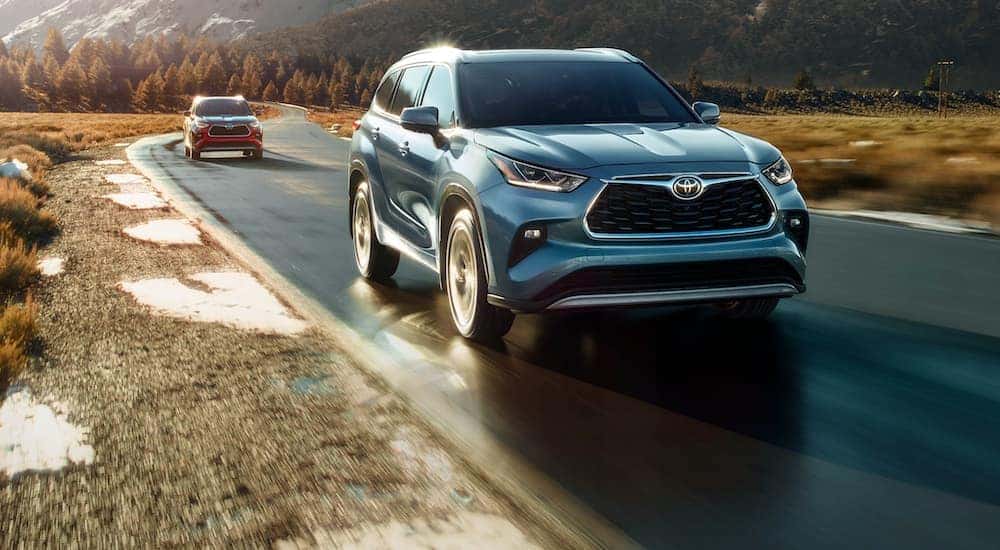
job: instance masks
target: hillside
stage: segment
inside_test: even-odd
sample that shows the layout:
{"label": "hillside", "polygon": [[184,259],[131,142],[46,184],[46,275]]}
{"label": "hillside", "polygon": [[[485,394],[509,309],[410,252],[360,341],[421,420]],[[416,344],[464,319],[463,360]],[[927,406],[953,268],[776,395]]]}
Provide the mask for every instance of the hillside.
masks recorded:
{"label": "hillside", "polygon": [[261,52],[273,50],[319,58],[333,54],[362,58],[393,59],[406,52],[440,42],[468,48],[615,46],[637,53],[671,78],[681,81],[695,63],[705,78],[769,85],[788,85],[799,70],[808,69],[822,86],[918,88],[932,63],[944,57],[958,61],[953,82],[961,87],[1000,88],[1000,27],[1000,11],[993,0],[915,0],[904,2],[888,0],[704,0],[695,5],[687,0],[594,0],[583,3],[566,0],[486,0],[479,2],[452,0],[386,0],[323,18],[299,28],[274,31],[246,39],[244,47]]}
{"label": "hillside", "polygon": [[48,29],[52,27],[59,29],[70,46],[82,38],[104,38],[133,43],[147,36],[193,34],[223,41],[243,37],[256,32],[307,23],[328,14],[361,4],[364,0],[298,0],[277,2],[262,0],[176,0],[167,2],[154,0],[0,0],[0,35],[9,44],[32,44],[37,47],[41,45]]}

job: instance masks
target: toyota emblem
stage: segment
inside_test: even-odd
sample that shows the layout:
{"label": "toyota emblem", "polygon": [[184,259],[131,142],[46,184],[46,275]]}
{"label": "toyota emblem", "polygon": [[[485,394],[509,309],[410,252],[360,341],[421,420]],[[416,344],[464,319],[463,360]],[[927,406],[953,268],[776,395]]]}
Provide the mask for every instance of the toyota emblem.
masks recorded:
{"label": "toyota emblem", "polygon": [[692,176],[681,176],[674,180],[671,188],[675,197],[682,200],[692,200],[698,197],[702,194],[704,187],[702,182],[699,178]]}

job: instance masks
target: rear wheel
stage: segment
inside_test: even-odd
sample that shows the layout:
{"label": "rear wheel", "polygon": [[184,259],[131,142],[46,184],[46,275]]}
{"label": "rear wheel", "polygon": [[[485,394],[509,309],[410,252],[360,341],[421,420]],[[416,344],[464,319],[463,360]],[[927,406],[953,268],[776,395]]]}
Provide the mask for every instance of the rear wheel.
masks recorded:
{"label": "rear wheel", "polygon": [[765,319],[775,310],[779,302],[779,298],[760,298],[756,299],[740,300],[716,305],[716,307],[724,317],[732,319],[744,319],[748,320],[759,319]]}
{"label": "rear wheel", "polygon": [[446,249],[445,276],[446,286],[452,318],[457,329],[465,338],[481,341],[492,341],[500,338],[510,330],[514,319],[514,314],[508,310],[496,307],[487,301],[487,285],[484,254],[481,246],[479,233],[473,216],[469,210],[463,209],[456,214],[449,231]]}
{"label": "rear wheel", "polygon": [[375,230],[369,196],[366,185],[362,184],[355,195],[352,207],[352,224],[356,264],[361,275],[366,278],[376,280],[384,280],[390,278],[397,270],[400,258],[398,252],[379,243]]}

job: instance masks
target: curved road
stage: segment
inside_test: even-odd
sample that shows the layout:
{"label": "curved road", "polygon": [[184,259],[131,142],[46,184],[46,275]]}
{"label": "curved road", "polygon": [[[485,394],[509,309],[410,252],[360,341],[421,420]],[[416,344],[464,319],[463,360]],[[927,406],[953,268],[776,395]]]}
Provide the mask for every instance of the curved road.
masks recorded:
{"label": "curved road", "polygon": [[815,216],[810,253],[809,294],[782,304],[770,322],[754,326],[724,323],[697,310],[648,310],[552,316],[521,316],[499,349],[470,345],[451,332],[446,303],[431,274],[405,259],[392,286],[371,285],[357,278],[348,236],[344,166],[349,143],[305,121],[302,111],[283,107],[283,117],[265,122],[266,158],[258,163],[230,157],[197,162],[185,159],[176,135],[141,141],[129,154],[145,172],[186,192],[292,283],[396,360],[392,377],[415,398],[435,401],[437,414],[497,442],[641,545],[652,547],[823,547],[995,548],[1000,531],[1000,241]]}

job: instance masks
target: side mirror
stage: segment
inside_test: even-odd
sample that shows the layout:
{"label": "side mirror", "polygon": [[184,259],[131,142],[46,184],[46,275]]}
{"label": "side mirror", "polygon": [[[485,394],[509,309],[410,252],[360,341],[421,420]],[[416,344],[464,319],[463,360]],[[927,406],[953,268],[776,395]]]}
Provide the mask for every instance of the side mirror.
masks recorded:
{"label": "side mirror", "polygon": [[422,107],[413,107],[404,109],[400,116],[400,121],[403,128],[411,131],[430,134],[436,134],[439,130],[439,112],[437,107],[428,106]]}
{"label": "side mirror", "polygon": [[695,102],[692,106],[695,111],[704,122],[708,124],[716,125],[720,122],[721,116],[721,112],[719,107],[717,104],[705,102]]}

